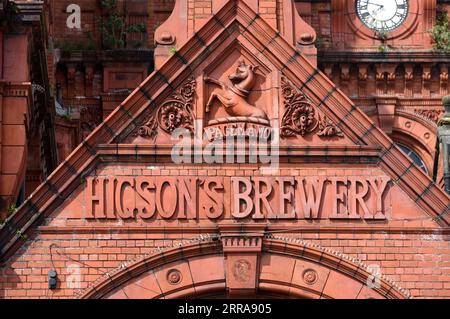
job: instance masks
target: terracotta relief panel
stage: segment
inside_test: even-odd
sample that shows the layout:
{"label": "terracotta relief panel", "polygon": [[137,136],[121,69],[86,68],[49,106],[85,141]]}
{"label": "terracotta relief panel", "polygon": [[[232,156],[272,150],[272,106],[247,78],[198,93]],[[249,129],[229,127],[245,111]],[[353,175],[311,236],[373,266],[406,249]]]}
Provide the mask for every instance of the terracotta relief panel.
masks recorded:
{"label": "terracotta relief panel", "polygon": [[186,128],[194,136],[197,127],[203,130],[203,143],[232,136],[235,137],[241,133],[247,138],[252,135],[269,138],[273,129],[280,129],[280,145],[317,145],[330,142],[339,145],[354,144],[343,133],[340,128],[323,113],[313,101],[291,83],[287,77],[280,72],[267,60],[261,55],[257,57],[251,53],[251,49],[232,44],[219,55],[206,60],[167,98],[162,101],[153,101],[146,114],[139,119],[139,124],[130,136],[121,138],[124,143],[150,144],[173,144],[177,141],[171,138],[176,129]]}

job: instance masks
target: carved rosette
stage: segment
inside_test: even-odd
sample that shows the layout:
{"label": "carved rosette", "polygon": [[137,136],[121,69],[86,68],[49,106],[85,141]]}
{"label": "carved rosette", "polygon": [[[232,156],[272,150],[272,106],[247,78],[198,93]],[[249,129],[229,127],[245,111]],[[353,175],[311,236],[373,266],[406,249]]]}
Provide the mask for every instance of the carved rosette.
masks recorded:
{"label": "carved rosette", "polygon": [[193,107],[192,103],[196,87],[196,82],[194,78],[190,78],[184,85],[175,92],[173,94],[170,99],[166,101],[153,113],[150,116],[143,125],[138,128],[137,135],[146,138],[151,138],[156,136],[158,126],[165,132],[170,134],[177,129],[183,128],[189,130],[192,134],[194,131],[194,117],[192,109]]}
{"label": "carved rosette", "polygon": [[182,275],[180,271],[176,269],[172,269],[168,271],[167,276],[167,280],[170,284],[175,285],[179,284],[182,280]]}
{"label": "carved rosette", "polygon": [[283,138],[295,137],[296,135],[305,136],[313,132],[319,127],[318,136],[323,137],[343,137],[342,131],[329,120],[325,115],[321,116],[309,99],[301,92],[294,87],[291,82],[284,77],[282,77],[282,93],[284,100],[285,112],[282,119],[280,134]]}
{"label": "carved rosette", "polygon": [[312,269],[308,269],[304,271],[303,275],[303,279],[308,285],[312,285],[316,283],[318,279],[318,275],[316,271]]}

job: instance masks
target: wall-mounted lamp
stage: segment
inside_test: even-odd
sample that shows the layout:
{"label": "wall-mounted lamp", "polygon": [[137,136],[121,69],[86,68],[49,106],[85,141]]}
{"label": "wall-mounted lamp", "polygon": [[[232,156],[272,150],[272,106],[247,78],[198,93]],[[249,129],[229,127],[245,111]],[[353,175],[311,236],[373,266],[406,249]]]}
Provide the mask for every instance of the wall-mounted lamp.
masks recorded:
{"label": "wall-mounted lamp", "polygon": [[444,175],[445,191],[450,195],[450,96],[445,96],[443,99],[443,103],[445,110],[444,116],[439,120],[438,125],[438,142],[442,147],[442,157],[444,164]]}
{"label": "wall-mounted lamp", "polygon": [[49,289],[53,290],[56,289],[57,285],[57,274],[56,270],[50,270],[48,273],[48,285]]}

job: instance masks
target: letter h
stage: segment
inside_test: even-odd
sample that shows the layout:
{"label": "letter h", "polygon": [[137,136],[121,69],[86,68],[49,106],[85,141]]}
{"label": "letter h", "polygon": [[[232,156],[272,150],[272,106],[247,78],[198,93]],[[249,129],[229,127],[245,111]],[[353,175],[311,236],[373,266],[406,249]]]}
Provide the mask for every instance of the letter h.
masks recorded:
{"label": "letter h", "polygon": [[[104,178],[87,178],[86,200],[87,206],[87,210],[86,217],[87,219],[102,218],[106,218],[105,214],[104,205]],[[97,187],[94,185],[97,184]],[[97,207],[94,205],[97,204]]]}

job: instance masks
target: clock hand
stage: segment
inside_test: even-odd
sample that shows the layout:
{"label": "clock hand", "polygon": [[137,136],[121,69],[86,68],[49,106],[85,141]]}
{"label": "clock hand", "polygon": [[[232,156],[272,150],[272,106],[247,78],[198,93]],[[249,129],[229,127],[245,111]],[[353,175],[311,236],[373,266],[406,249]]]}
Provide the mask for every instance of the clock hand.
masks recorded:
{"label": "clock hand", "polygon": [[373,14],[375,14],[379,12],[380,10],[384,9],[384,6],[383,5],[379,5],[381,6],[377,9],[373,11]]}
{"label": "clock hand", "polygon": [[378,3],[366,2],[369,4],[375,5],[382,8],[384,7],[384,5],[376,4]]}

